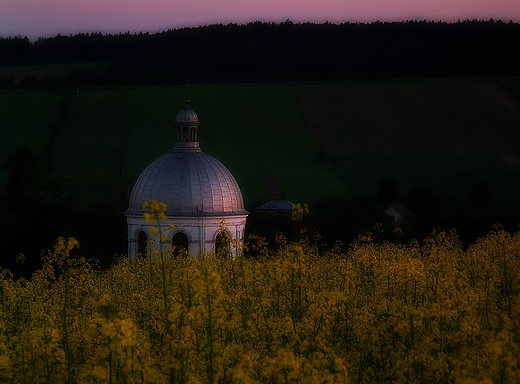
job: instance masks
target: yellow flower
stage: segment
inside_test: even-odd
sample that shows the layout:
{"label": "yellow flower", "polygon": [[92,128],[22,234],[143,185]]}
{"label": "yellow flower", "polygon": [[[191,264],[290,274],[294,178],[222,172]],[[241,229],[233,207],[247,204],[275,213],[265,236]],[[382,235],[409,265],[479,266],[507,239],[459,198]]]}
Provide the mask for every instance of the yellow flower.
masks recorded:
{"label": "yellow flower", "polygon": [[0,368],[5,368],[10,367],[11,363],[11,359],[7,355],[4,355],[0,356]]}
{"label": "yellow flower", "polygon": [[71,250],[76,247],[79,248],[79,243],[75,238],[71,237],[69,237],[67,243],[67,250]]}
{"label": "yellow flower", "polygon": [[157,212],[161,210],[160,209],[159,202],[155,200],[154,200],[150,202],[151,209],[153,212]]}
{"label": "yellow flower", "polygon": [[97,379],[99,380],[106,381],[109,377],[109,373],[107,369],[99,366],[95,366],[92,371],[92,375]]}

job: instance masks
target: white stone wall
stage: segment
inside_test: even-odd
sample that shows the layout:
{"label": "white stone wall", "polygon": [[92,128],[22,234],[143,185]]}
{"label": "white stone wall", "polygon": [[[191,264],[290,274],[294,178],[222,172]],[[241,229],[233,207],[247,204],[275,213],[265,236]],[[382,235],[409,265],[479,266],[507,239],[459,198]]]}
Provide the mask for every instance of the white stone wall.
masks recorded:
{"label": "white stone wall", "polygon": [[[136,258],[138,243],[138,235],[140,231],[144,231],[149,239],[155,240],[155,244],[150,247],[159,250],[160,242],[160,234],[166,235],[168,240],[162,243],[163,251],[167,252],[171,250],[171,240],[174,234],[180,231],[187,235],[189,243],[188,248],[188,254],[191,256],[199,256],[202,254],[215,251],[215,239],[223,227],[227,228],[232,240],[231,255],[235,256],[239,253],[244,240],[244,235],[247,215],[237,215],[239,216],[216,217],[173,217],[160,222],[160,231],[156,236],[152,236],[152,227],[159,228],[157,222],[145,222],[144,217],[134,216],[127,216],[128,230],[128,255],[130,259]],[[169,229],[170,223],[176,227]]]}

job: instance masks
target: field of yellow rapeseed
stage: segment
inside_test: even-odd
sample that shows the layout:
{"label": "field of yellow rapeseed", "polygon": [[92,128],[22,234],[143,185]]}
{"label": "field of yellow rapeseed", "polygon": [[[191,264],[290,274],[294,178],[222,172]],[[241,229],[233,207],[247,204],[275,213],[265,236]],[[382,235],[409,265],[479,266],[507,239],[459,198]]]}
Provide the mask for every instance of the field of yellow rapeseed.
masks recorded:
{"label": "field of yellow rapeseed", "polygon": [[161,255],[159,260],[120,258],[109,270],[100,270],[77,255],[75,239],[59,239],[54,251],[45,256],[44,266],[29,279],[14,279],[7,270],[0,273],[0,383],[461,383],[520,383],[520,234],[509,234],[496,228],[486,237],[464,250],[454,232],[439,232],[422,243],[402,244],[376,244],[366,237],[351,245],[346,253],[337,248],[323,248],[306,239],[292,244],[279,235],[276,249],[268,250],[261,238],[252,238],[247,247],[258,256],[231,259],[210,254],[198,258]]}

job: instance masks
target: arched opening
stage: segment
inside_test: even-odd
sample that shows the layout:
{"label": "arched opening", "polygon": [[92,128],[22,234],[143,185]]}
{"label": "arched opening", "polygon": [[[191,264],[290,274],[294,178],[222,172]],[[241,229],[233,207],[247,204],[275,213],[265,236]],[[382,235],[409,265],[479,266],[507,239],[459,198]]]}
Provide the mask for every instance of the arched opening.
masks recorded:
{"label": "arched opening", "polygon": [[174,256],[178,256],[185,255],[187,254],[189,241],[187,235],[181,232],[177,232],[173,235],[172,240],[172,252]]}
{"label": "arched opening", "polygon": [[192,127],[190,130],[191,141],[196,141],[196,134],[195,127]]}
{"label": "arched opening", "polygon": [[183,141],[189,141],[189,132],[188,127],[183,127]]}
{"label": "arched opening", "polygon": [[137,238],[137,252],[136,256],[139,257],[146,257],[148,253],[148,238],[147,234],[143,231],[139,231]]}
{"label": "arched opening", "polygon": [[230,256],[230,236],[227,232],[223,231],[220,231],[217,235],[215,239],[215,254],[219,256],[223,256],[228,257]]}

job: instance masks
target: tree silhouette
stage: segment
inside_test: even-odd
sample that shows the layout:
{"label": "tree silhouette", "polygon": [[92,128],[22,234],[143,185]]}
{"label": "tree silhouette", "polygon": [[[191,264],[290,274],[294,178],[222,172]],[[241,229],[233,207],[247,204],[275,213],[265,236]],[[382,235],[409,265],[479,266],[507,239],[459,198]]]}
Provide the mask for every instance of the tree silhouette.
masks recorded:
{"label": "tree silhouette", "polygon": [[427,217],[433,215],[437,210],[438,206],[438,202],[432,190],[426,186],[420,185],[412,189],[408,197],[408,203],[410,211],[412,214],[418,217]]}
{"label": "tree silhouette", "polygon": [[388,205],[400,199],[401,195],[399,185],[393,177],[389,176],[383,180],[379,188],[377,196],[377,201],[379,204]]}
{"label": "tree silhouette", "polygon": [[4,164],[4,168],[8,168],[9,174],[6,187],[9,194],[14,195],[19,194],[36,189],[43,182],[43,175],[41,167],[31,149],[24,147],[18,147],[11,156],[8,157]]}
{"label": "tree silhouette", "polygon": [[359,23],[294,23],[288,20],[281,23],[252,22],[245,25],[233,24],[217,24],[192,28],[175,29],[153,34],[148,33],[108,35],[97,33],[43,38],[31,43],[26,37],[0,38],[0,65],[95,63],[110,64],[110,70],[95,83],[100,85],[181,84],[188,79],[194,83],[300,81],[372,78],[424,78],[482,76],[520,76],[520,25],[512,22],[490,21],[465,21],[454,23],[420,21]]}

